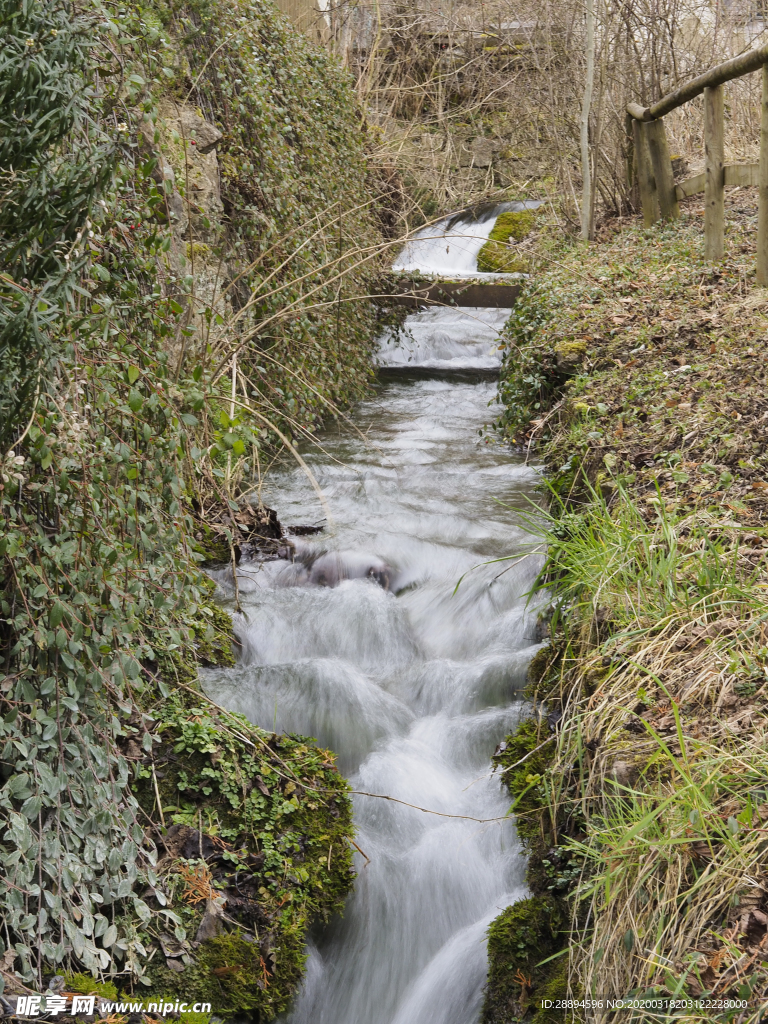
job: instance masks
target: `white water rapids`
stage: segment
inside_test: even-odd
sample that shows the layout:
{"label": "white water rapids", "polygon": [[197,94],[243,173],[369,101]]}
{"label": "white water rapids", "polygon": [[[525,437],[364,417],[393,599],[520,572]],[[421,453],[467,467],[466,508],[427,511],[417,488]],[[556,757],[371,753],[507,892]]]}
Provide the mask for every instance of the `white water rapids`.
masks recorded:
{"label": "white water rapids", "polygon": [[[531,540],[517,524],[514,510],[534,488],[537,474],[499,446],[485,443],[478,431],[491,417],[496,384],[467,372],[499,365],[495,340],[507,310],[425,311],[407,318],[412,340],[383,343],[384,365],[421,367],[420,374],[384,373],[375,396],[355,409],[354,429],[343,424],[320,437],[321,449],[303,449],[333,519],[320,535],[296,539],[298,560],[244,564],[238,572],[243,615],[235,618],[244,653],[237,669],[206,672],[205,687],[214,699],[264,727],[310,735],[334,750],[354,790],[383,794],[448,815],[497,820],[486,823],[436,815],[367,796],[354,796],[357,842],[371,862],[356,854],[357,881],[343,916],[313,937],[305,982],[287,1021],[291,1024],[477,1024],[482,1004],[488,923],[524,892],[524,862],[508,812],[510,799],[497,776],[490,776],[490,754],[522,714],[519,693],[535,643],[535,616],[524,603],[538,566],[532,556],[515,565],[482,563],[523,550]],[[277,510],[284,525],[323,521],[326,513],[303,472],[286,467],[270,476],[262,499]],[[429,229],[434,250],[460,239],[463,260],[471,243],[474,259],[494,220],[461,222]],[[463,369],[461,376],[426,376],[423,367]]]}

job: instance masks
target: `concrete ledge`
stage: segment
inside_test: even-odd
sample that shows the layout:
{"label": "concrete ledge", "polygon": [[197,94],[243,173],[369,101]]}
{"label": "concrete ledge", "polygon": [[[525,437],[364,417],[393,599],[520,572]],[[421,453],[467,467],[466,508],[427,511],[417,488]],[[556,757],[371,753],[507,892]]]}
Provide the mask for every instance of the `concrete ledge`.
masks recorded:
{"label": "concrete ledge", "polygon": [[[746,187],[757,186],[759,182],[759,164],[725,164],[724,169],[724,186],[729,187]],[[706,175],[702,173],[685,180],[676,186],[676,195],[679,200],[704,191],[706,184]]]}
{"label": "concrete ledge", "polygon": [[512,308],[522,288],[521,283],[438,280],[417,283],[406,278],[394,282],[394,292],[391,301],[399,305],[415,308],[425,305],[450,305],[462,307]]}

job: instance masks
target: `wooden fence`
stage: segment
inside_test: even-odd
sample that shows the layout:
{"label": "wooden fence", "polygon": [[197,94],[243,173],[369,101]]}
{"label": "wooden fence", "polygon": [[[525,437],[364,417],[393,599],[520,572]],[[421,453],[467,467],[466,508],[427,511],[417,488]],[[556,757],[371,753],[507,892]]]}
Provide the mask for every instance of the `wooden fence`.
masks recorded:
{"label": "wooden fence", "polygon": [[[647,108],[633,102],[626,107],[634,142],[635,165],[645,225],[649,226],[660,219],[673,219],[680,216],[679,200],[700,191],[705,192],[705,258],[716,261],[722,258],[724,247],[724,188],[730,185],[757,185],[759,189],[757,256],[757,284],[768,287],[768,44],[721,64],[677,89]],[[760,164],[724,164],[724,116],[723,83],[762,69]],[[704,93],[705,119],[705,172],[675,185],[663,119],[665,114]]]}

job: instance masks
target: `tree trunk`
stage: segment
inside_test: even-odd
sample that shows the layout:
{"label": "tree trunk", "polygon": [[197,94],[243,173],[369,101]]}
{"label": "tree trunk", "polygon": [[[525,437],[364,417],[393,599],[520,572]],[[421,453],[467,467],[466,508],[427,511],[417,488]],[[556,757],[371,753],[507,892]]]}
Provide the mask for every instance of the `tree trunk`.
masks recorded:
{"label": "tree trunk", "polygon": [[595,33],[595,0],[586,0],[586,78],[584,88],[581,121],[581,156],[583,183],[581,218],[581,237],[588,240],[592,234],[592,177],[590,159],[589,134],[589,121],[594,83]]}

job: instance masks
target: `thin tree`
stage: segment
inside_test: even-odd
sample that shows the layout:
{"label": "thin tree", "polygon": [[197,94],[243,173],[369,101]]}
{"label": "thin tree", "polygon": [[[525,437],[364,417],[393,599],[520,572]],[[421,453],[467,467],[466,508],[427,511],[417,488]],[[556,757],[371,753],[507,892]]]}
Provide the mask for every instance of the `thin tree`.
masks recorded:
{"label": "thin tree", "polygon": [[581,213],[581,237],[588,240],[592,234],[592,185],[591,158],[589,142],[589,122],[594,85],[595,43],[595,15],[594,0],[586,0],[586,74],[581,114],[580,135],[583,187]]}

